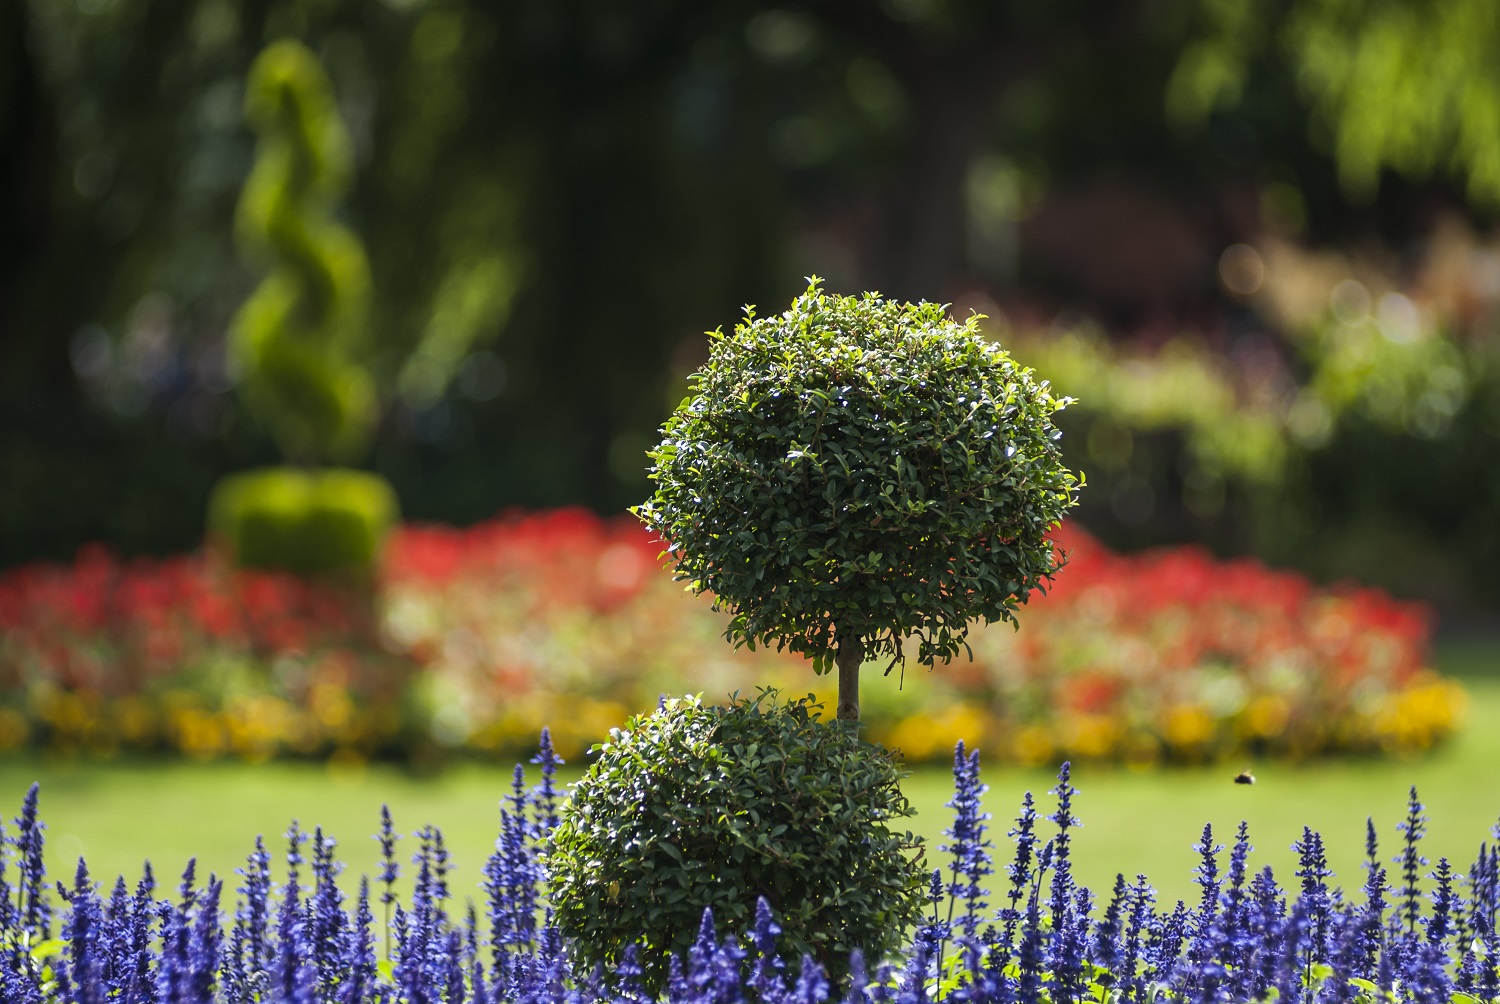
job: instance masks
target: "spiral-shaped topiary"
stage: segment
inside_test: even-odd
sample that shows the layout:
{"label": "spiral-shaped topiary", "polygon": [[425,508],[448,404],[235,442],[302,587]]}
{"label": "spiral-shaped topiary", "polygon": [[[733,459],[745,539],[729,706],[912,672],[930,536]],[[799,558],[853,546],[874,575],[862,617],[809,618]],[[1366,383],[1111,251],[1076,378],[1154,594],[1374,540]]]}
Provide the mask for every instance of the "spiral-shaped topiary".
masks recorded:
{"label": "spiral-shaped topiary", "polygon": [[809,656],[820,673],[839,665],[839,719],[858,719],[858,671],[865,657],[903,658],[902,638],[914,637],[921,664],[950,659],[963,649],[970,620],[1006,620],[1057,567],[1048,533],[1074,503],[1079,480],[1063,466],[1053,415],[1067,403],[980,332],[977,316],[957,324],[942,305],[826,295],[815,280],[784,314],[758,319],[751,308],[730,336],[714,331],[709,361],[691,377],[695,391],[666,422],[662,444],[653,452],[655,493],[636,513],[666,540],[678,575],[733,612],[726,637],[739,644],[769,643]]}
{"label": "spiral-shaped topiary", "polygon": [[259,138],[255,163],[242,194],[236,217],[237,234],[246,250],[270,263],[270,272],[242,308],[232,327],[233,346],[243,374],[246,397],[268,424],[287,457],[306,461],[352,455],[365,445],[374,414],[375,394],[369,374],[351,358],[362,336],[370,287],[369,267],[360,241],[334,218],[335,203],[347,187],[350,170],[350,142],[335,105],[330,84],[316,57],[300,43],[287,40],[271,44],[254,62],[247,86],[246,113]]}

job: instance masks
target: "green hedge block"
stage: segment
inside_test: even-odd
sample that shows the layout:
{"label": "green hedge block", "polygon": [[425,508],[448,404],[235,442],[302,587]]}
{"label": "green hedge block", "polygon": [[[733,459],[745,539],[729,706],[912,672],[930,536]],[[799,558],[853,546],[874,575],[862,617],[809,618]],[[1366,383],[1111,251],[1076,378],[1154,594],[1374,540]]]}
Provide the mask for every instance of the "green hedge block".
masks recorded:
{"label": "green hedge block", "polygon": [[304,573],[371,569],[376,562],[386,533],[399,516],[397,500],[390,484],[376,474],[344,469],[305,470],[283,466],[240,473],[221,480],[210,503],[209,529],[227,547],[235,563],[248,567],[279,568]]}

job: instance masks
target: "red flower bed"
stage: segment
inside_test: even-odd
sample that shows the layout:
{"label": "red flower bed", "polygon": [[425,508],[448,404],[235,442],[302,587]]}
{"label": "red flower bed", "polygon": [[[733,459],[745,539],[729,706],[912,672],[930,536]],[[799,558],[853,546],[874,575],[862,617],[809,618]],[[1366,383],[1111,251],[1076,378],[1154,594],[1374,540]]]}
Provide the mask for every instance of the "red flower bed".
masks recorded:
{"label": "red flower bed", "polygon": [[1331,751],[1408,750],[1425,748],[1452,732],[1462,708],[1462,691],[1428,669],[1431,612],[1419,604],[1399,602],[1377,590],[1348,585],[1320,588],[1296,573],[1273,571],[1250,559],[1220,560],[1198,547],[1181,547],[1131,556],[1115,555],[1074,525],[1057,534],[1059,547],[1071,557],[1049,593],[1025,608],[1019,633],[990,630],[978,633],[974,650],[981,677],[965,688],[989,704],[999,738],[1008,739],[1013,757],[1040,762],[1061,755],[1153,760],[1221,757],[1256,751],[1302,756]]}
{"label": "red flower bed", "polygon": [[[702,692],[711,697],[769,682],[833,695],[799,658],[732,650],[723,640],[724,617],[673,580],[658,556],[663,548],[627,516],[606,521],[581,510],[508,514],[468,529],[408,526],[393,535],[374,591],[225,567],[208,553],[159,561],[120,561],[99,548],[85,549],[71,566],[28,566],[0,574],[0,748],[28,743],[105,752],[123,747],[180,749],[194,755],[429,755],[442,749],[510,755],[531,743],[541,724],[550,723],[565,754],[574,754],[663,693]],[[1022,610],[1020,631],[1001,626],[973,631],[974,658],[901,679],[868,671],[864,705],[870,733],[920,759],[943,756],[960,735],[1004,758],[1037,763],[1065,756],[1146,762],[1231,757],[1257,752],[1301,757],[1332,751],[1419,750],[1436,743],[1455,728],[1463,694],[1426,668],[1430,617],[1423,608],[1359,587],[1319,588],[1301,576],[1184,547],[1131,557],[1114,555],[1074,526],[1057,537],[1072,559],[1049,591]]]}
{"label": "red flower bed", "polygon": [[72,566],[28,565],[0,576],[0,749],[28,742],[105,753],[122,747],[170,747],[206,757],[230,752],[257,760],[280,752],[321,753],[342,748],[374,753],[396,741],[408,667],[378,645],[376,613],[368,591],[309,582],[289,574],[227,568],[208,553],[158,560],[122,561],[98,545],[82,549]]}

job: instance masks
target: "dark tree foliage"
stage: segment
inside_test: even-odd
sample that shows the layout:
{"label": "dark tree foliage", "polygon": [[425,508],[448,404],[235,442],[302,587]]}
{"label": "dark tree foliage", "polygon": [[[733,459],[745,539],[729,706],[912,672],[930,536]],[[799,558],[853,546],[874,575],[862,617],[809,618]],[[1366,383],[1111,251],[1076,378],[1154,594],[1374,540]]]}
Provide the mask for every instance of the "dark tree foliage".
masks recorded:
{"label": "dark tree foliage", "polygon": [[[240,113],[249,64],[269,42],[295,37],[323,60],[353,138],[353,180],[342,221],[366,243],[372,280],[367,363],[382,394],[372,464],[396,484],[406,512],[420,519],[477,520],[503,506],[578,502],[617,510],[642,492],[645,447],[705,349],[699,333],[742,302],[785,302],[812,270],[849,289],[880,288],[902,298],[1043,290],[1049,300],[1100,308],[1123,325],[1182,316],[1218,320],[1212,258],[1244,232],[1245,205],[1266,177],[1293,177],[1306,196],[1310,239],[1406,224],[1432,193],[1382,182],[1378,206],[1356,212],[1340,200],[1335,159],[1309,140],[1304,96],[1289,72],[1257,74],[1235,104],[1220,103],[1199,130],[1174,131],[1164,110],[1168,85],[1188,43],[1216,30],[1199,16],[1210,7],[1265,13],[1316,5],[993,0],[732,0],[723,4],[452,0],[423,3],[267,0],[22,0],[0,4],[0,484],[0,562],[70,554],[81,542],[105,537],[131,552],[179,550],[198,541],[209,488],[221,473],[275,459],[268,430],[243,411],[223,361],[226,328],[256,284],[231,242],[235,201],[252,164],[253,134]],[[1062,195],[1099,174],[1145,180],[1198,242],[1184,280],[1164,292],[1117,280],[1114,301],[1054,261],[1027,254],[1026,217],[1045,190]],[[1086,246],[1114,246],[1088,227]]]}

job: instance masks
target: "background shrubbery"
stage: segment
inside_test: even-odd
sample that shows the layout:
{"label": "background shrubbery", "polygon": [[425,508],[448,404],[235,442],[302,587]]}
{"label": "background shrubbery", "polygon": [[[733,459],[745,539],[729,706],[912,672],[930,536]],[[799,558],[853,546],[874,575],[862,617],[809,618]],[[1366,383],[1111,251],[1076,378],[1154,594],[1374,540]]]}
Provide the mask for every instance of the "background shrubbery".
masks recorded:
{"label": "background shrubbery", "polygon": [[[785,303],[815,271],[834,289],[950,302],[991,315],[1016,354],[1081,402],[1065,440],[1066,461],[1096,485],[1082,519],[1116,548],[1198,539],[1332,579],[1348,575],[1469,611],[1495,590],[1497,505],[1494,421],[1496,308],[1489,114],[1496,88],[1485,61],[1498,31],[1483,2],[1268,0],[1117,5],[1104,15],[1078,0],[1039,8],[949,0],[813,10],[755,1],[714,10],[558,8],[547,0],[401,7],[369,19],[357,0],[303,6],[121,0],[82,6],[23,0],[0,13],[0,293],[7,329],[0,356],[0,563],[69,558],[83,542],[106,541],[126,555],[180,553],[201,541],[209,489],[221,474],[275,460],[269,424],[243,407],[249,376],[231,363],[228,328],[261,276],[234,248],[234,213],[254,162],[254,134],[242,111],[249,69],[269,41],[296,37],[323,64],[348,142],[348,188],[339,223],[368,250],[371,301],[359,356],[379,394],[370,465],[392,481],[413,518],[471,524],[510,506],[581,504],[614,513],[644,496],[647,449],[707,348],[702,334],[749,303]],[[1057,336],[1089,329],[1098,353]],[[1053,365],[1067,351],[1086,365]]]}

